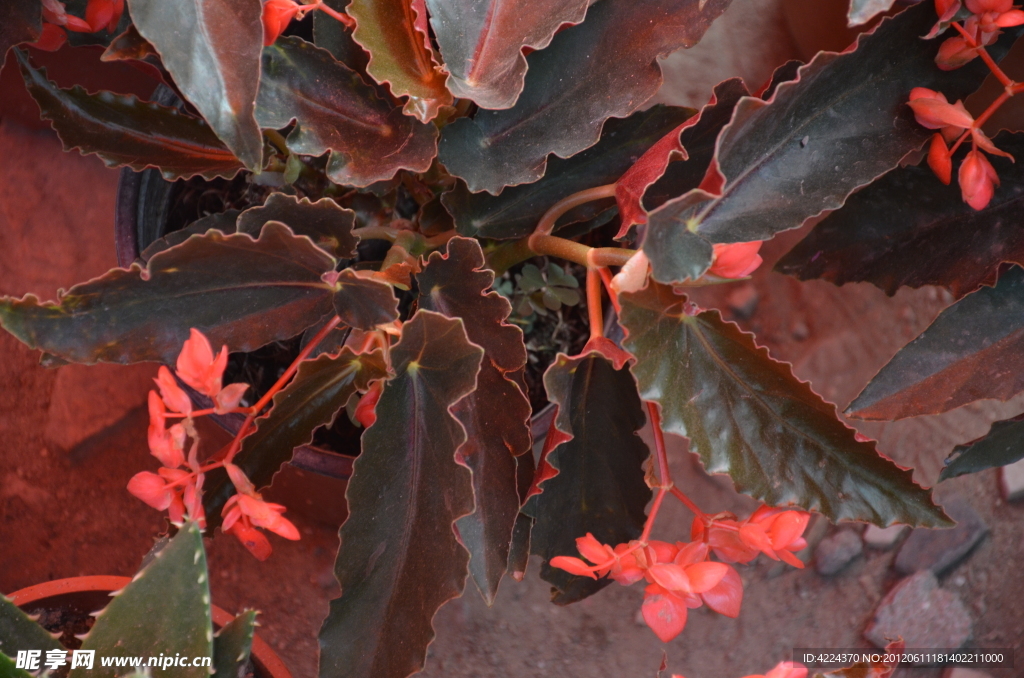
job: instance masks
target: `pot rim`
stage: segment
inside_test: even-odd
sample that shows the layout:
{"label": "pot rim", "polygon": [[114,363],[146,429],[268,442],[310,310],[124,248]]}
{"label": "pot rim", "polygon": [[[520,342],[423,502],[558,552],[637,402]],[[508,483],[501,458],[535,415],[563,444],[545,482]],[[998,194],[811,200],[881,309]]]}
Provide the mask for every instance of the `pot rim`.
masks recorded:
{"label": "pot rim", "polygon": [[[94,575],[53,580],[24,588],[6,596],[16,605],[23,608],[29,605],[47,603],[54,604],[63,597],[85,592],[102,592],[109,593],[120,590],[132,581],[131,577],[104,575]],[[292,678],[292,674],[270,646],[254,633],[251,654],[254,663],[273,678]],[[230,622],[236,616],[215,605],[211,605],[213,625],[222,627]]]}

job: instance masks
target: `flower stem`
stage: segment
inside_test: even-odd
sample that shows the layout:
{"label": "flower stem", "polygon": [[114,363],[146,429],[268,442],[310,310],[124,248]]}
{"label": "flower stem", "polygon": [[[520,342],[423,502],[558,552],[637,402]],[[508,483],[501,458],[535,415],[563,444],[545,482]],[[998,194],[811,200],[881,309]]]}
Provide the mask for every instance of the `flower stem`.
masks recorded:
{"label": "flower stem", "polygon": [[536,232],[547,235],[552,234],[557,219],[572,209],[588,202],[605,198],[615,197],[616,185],[613,183],[592,188],[577,192],[559,201],[545,212],[538,224]]}
{"label": "flower stem", "polygon": [[587,272],[586,285],[588,312],[588,316],[590,327],[590,339],[594,339],[603,337],[603,328],[604,324],[602,302],[602,285],[600,276],[597,268],[588,268]]}

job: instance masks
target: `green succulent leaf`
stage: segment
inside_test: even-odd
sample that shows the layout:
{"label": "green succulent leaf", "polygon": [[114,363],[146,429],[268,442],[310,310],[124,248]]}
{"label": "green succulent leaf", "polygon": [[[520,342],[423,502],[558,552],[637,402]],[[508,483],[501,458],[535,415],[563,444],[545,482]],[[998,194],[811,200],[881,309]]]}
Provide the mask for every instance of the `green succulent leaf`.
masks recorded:
{"label": "green succulent leaf", "polygon": [[330,150],[327,173],[331,180],[341,184],[364,187],[376,182],[392,178],[401,168],[419,172],[427,170],[435,156],[438,132],[436,126],[421,123],[403,114],[402,109],[378,97],[373,88],[365,83],[357,73],[337,60],[328,52],[294,37],[282,37],[263,51],[263,74],[257,102],[257,118],[262,126],[281,130],[295,120],[296,126],[287,136],[288,148],[294,153],[319,156]]}
{"label": "green succulent leaf", "polygon": [[[320,426],[330,426],[351,397],[358,391],[366,391],[370,382],[387,376],[386,367],[380,352],[356,355],[347,347],[337,355],[321,355],[317,359],[302,361],[293,380],[274,397],[272,410],[266,415],[255,420],[256,430],[245,438],[233,462],[242,469],[257,488],[268,486],[283,464],[289,461],[295,448],[312,442],[314,430]],[[236,491],[222,468],[207,473],[204,491],[204,505],[210,529],[220,525],[223,506]]]}
{"label": "green succulent leaf", "polygon": [[520,385],[527,360],[522,330],[506,322],[511,310],[509,300],[490,290],[494,275],[484,268],[484,254],[477,240],[457,237],[449,241],[444,256],[439,251],[431,254],[424,269],[417,277],[420,292],[419,307],[463,320],[469,340],[485,350],[476,390],[458,402],[451,411],[466,429],[467,438],[456,454],[472,470],[476,509],[456,522],[463,543],[470,552],[470,572],[486,603],[492,604],[501,579],[507,569],[513,530],[520,506],[517,484],[517,457],[530,451],[532,444],[529,423],[532,408]]}
{"label": "green succulent leaf", "polygon": [[145,268],[135,263],[130,269],[114,269],[100,277],[60,293],[58,301],[41,303],[35,296],[0,298],[0,324],[24,343],[66,360],[81,363],[158,361],[173,364],[191,328],[200,329],[216,347],[226,343],[231,351],[251,351],[270,342],[294,337],[332,310],[332,299],[343,296],[320,278],[335,267],[335,260],[314,245],[308,238],[295,236],[286,226],[274,222],[266,224],[258,241],[245,234],[226,235],[214,230],[152,256]]}
{"label": "green succulent leaf", "polygon": [[529,55],[525,87],[514,107],[499,111],[481,110],[472,118],[460,118],[444,128],[438,157],[451,173],[464,179],[472,192],[487,191],[496,195],[505,187],[536,181],[544,175],[549,153],[565,159],[598,142],[603,123],[610,117],[624,118],[641,107],[657,90],[663,78],[656,59],[677,49],[695,45],[713,21],[726,9],[730,0],[609,0],[592,5],[585,22],[558,33],[548,48]]}
{"label": "green succulent leaf", "polygon": [[213,654],[214,678],[239,678],[240,672],[249,660],[255,630],[257,611],[249,610],[239,615],[218,631],[214,639]]}
{"label": "green succulent leaf", "polygon": [[2,70],[4,60],[9,49],[15,45],[22,43],[35,41],[40,37],[42,29],[42,22],[41,5],[35,2],[27,2],[23,0],[0,0],[0,70]]}
{"label": "green succulent leaf", "polygon": [[[200,529],[194,522],[185,524],[161,551],[120,591],[115,593],[111,601],[96,617],[96,621],[83,642],[82,649],[95,651],[98,657],[155,657],[159,655],[198,657],[213,657],[214,644],[207,562]],[[70,678],[115,678],[124,671],[113,667],[104,667],[97,661],[92,669],[76,668],[71,671]],[[184,678],[209,678],[211,668],[200,666],[175,667],[175,675]]]}
{"label": "green succulent leaf", "polygon": [[[805,238],[776,264],[775,270],[805,280],[821,278],[838,285],[866,280],[893,296],[901,286],[943,285],[958,299],[984,285],[995,285],[997,271],[1004,261],[1024,265],[1024,234],[1017,219],[1024,202],[1024,163],[1017,163],[995,155],[990,158],[1003,183],[987,207],[977,212],[963,201],[959,191],[942,184],[926,166],[898,168],[849,198],[845,206],[819,223]],[[1024,133],[1003,133],[994,139],[996,145],[1017,157],[1024,157]]]}
{"label": "green succulent leaf", "polygon": [[1015,266],[1001,276],[995,287],[984,287],[944,310],[924,332],[898,352],[878,373],[850,405],[847,412],[858,419],[892,420],[921,415],[942,413],[980,399],[991,398],[1005,401],[1024,389],[1024,269]]}
{"label": "green succulent leaf", "polygon": [[[752,96],[740,100],[729,123],[719,137],[715,161],[725,184],[717,194],[694,206],[689,228],[714,244],[766,240],[781,231],[799,227],[809,217],[841,207],[850,194],[898,165],[907,154],[921,147],[933,132],[918,124],[906,103],[912,87],[925,87],[941,91],[952,101],[963,98],[975,90],[989,71],[980,59],[952,72],[938,69],[934,61],[941,40],[920,40],[935,22],[934,5],[921,2],[893,18],[884,19],[871,33],[859,36],[855,50],[841,54],[822,52],[799,70],[797,79],[779,84],[770,102]],[[989,50],[995,59],[1001,59],[1024,29],[1018,27],[1008,30]],[[692,200],[685,194],[677,200]]]}
{"label": "green succulent leaf", "polygon": [[23,669],[17,668],[16,662],[5,654],[0,651],[0,677],[5,678],[32,678],[32,675]]}
{"label": "green succulent leaf", "polygon": [[61,649],[61,644],[47,631],[16,606],[11,600],[0,594],[0,653],[9,657],[14,657],[19,650],[45,650]]}
{"label": "green succulent leaf", "polygon": [[130,167],[138,172],[151,166],[158,168],[165,179],[172,180],[199,175],[208,179],[220,176],[231,177],[243,167],[238,159],[228,150],[204,121],[186,115],[173,108],[140,101],[134,96],[100,92],[92,95],[79,86],[63,90],[46,77],[45,69],[33,69],[24,53],[16,49],[15,54],[28,90],[40,108],[43,119],[50,121],[67,151],[78,149],[84,154],[96,154],[109,167]]}
{"label": "green succulent leaf", "polygon": [[793,375],[789,365],[774,360],[735,324],[724,322],[717,311],[699,311],[669,287],[652,283],[645,291],[622,295],[621,322],[629,334],[623,345],[638,359],[633,369],[643,398],[661,405],[664,431],[690,438],[690,449],[699,454],[708,473],[729,473],[739,490],[771,505],[793,504],[825,514],[830,520],[861,520],[885,526],[898,522],[918,526],[941,526],[951,524],[926,490],[912,482],[911,475],[877,452],[873,441],[862,441],[838,417],[834,407]]}
{"label": "green succulent leaf", "polygon": [[521,52],[526,47],[536,50],[546,48],[561,25],[581,23],[586,13],[589,0],[527,0],[514,3],[503,3],[498,0],[426,0],[434,31],[449,75],[448,86],[457,97],[470,99],[485,109],[506,109],[513,106],[523,88],[528,62]]}
{"label": "green succulent leaf", "polygon": [[[530,235],[545,212],[562,198],[582,190],[615,182],[654,142],[695,114],[691,108],[657,105],[621,120],[614,118],[607,121],[597,144],[566,159],[552,157],[542,178],[530,184],[508,187],[495,197],[487,192],[471,193],[463,182],[442,196],[443,204],[453,214],[459,234],[498,239],[522,238]],[[609,200],[588,203],[573,210],[558,221],[559,226],[591,219],[613,202]]]}
{"label": "green succulent leaf", "polygon": [[143,38],[153,45],[181,93],[194,105],[224,143],[248,169],[258,173],[262,167],[263,138],[254,116],[256,96],[260,83],[260,56],[263,39],[261,0],[183,0],[179,3],[160,0],[127,0],[135,28]]}
{"label": "green succulent leaf", "polygon": [[351,37],[370,54],[366,70],[378,83],[387,83],[394,97],[409,96],[403,111],[425,123],[437,116],[441,106],[453,104],[453,97],[445,86],[446,76],[434,57],[430,43],[426,12],[423,0],[353,0],[346,10],[356,21],[356,27]]}
{"label": "green succulent leaf", "polygon": [[237,231],[257,237],[267,221],[276,221],[284,223],[297,235],[310,237],[321,249],[339,259],[353,258],[358,240],[352,233],[355,222],[355,214],[350,210],[342,208],[330,198],[323,198],[313,203],[307,198],[299,199],[282,193],[271,193],[264,205],[245,210],[238,218]]}
{"label": "green succulent leaf", "polygon": [[466,442],[466,432],[452,413],[452,406],[474,390],[484,350],[470,343],[462,321],[421,309],[403,328],[401,340],[390,350],[395,377],[386,384],[376,407],[377,421],[363,433],[362,448],[346,492],[350,513],[340,532],[341,546],[335,570],[343,595],[330,603],[330,612],[320,632],[320,675],[324,677],[404,678],[422,668],[428,644],[434,637],[431,621],[438,607],[464,590],[469,555],[456,538],[453,521],[473,511],[472,474],[455,460],[456,451]]}
{"label": "green succulent leaf", "polygon": [[652,493],[644,481],[643,463],[650,452],[636,433],[646,421],[633,377],[621,363],[616,365],[602,352],[588,347],[580,356],[570,357],[560,353],[543,377],[549,399],[557,406],[554,424],[558,429],[547,434],[558,436],[559,443],[540,463],[558,473],[540,483],[539,492],[528,499],[523,511],[535,519],[531,537],[531,552],[544,558],[540,576],[556,588],[552,600],[557,604],[568,604],[592,595],[610,583],[606,578],[596,580],[570,574],[548,564],[554,556],[579,556],[575,539],[591,533],[601,542],[616,545],[639,537],[645,521],[645,509]]}

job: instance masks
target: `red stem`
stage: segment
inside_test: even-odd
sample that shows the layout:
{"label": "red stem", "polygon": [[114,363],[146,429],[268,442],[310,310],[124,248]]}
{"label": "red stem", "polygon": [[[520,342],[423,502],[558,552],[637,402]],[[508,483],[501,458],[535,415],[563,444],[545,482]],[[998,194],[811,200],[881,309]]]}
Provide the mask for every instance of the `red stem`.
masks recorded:
{"label": "red stem", "polygon": [[970,47],[977,50],[979,55],[991,71],[1004,87],[1009,87],[1015,84],[999,67],[994,61],[985,48],[981,45],[957,22],[950,24],[961,34]]}
{"label": "red stem", "polygon": [[603,337],[603,327],[602,288],[601,278],[596,268],[587,268],[586,286],[588,310],[588,315],[590,326],[590,340]]}
{"label": "red stem", "polygon": [[611,287],[612,275],[609,269],[605,267],[602,267],[598,269],[599,274],[615,310],[617,315],[621,315],[621,305],[618,299],[617,295]]}

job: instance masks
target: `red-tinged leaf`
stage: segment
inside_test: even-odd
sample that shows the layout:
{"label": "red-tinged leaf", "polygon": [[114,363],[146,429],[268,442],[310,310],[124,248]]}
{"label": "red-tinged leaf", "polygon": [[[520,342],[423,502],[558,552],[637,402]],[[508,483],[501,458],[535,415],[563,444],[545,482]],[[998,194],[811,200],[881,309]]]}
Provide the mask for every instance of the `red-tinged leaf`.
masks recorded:
{"label": "red-tinged leaf", "polygon": [[556,556],[578,556],[576,539],[590,533],[602,544],[620,544],[640,536],[645,518],[645,509],[652,493],[644,481],[643,463],[649,450],[636,433],[646,422],[634,379],[623,365],[615,366],[600,350],[592,349],[575,358],[560,354],[545,374],[544,380],[549,399],[558,406],[550,436],[557,432],[557,445],[544,460],[556,474],[543,481],[524,507],[524,512],[535,518],[531,548],[533,553],[545,559],[540,576],[554,585],[553,602],[563,605],[575,602],[595,593],[612,581],[604,578],[595,581],[551,567],[549,560]]}
{"label": "red-tinged leaf", "polygon": [[[365,74],[369,56],[366,52],[352,37],[352,30],[324,12],[313,12],[314,42],[318,47],[325,49],[329,52],[339,61],[358,73]],[[350,0],[325,0],[324,4],[339,12],[344,11],[349,4]]]}
{"label": "red-tinged leaf", "polygon": [[661,177],[672,160],[688,160],[688,155],[680,140],[680,135],[685,128],[694,125],[699,119],[693,118],[672,131],[653,145],[616,183],[616,198],[621,219],[620,229],[616,236],[617,240],[625,237],[632,226],[647,224],[647,214],[642,205],[642,201],[647,188]]}
{"label": "red-tinged leaf", "polygon": [[[533,518],[524,513],[520,512],[517,517],[513,529],[509,553],[507,572],[516,582],[524,579],[529,561],[532,526],[534,522]],[[516,456],[517,472],[517,484],[518,494],[522,502],[528,494],[535,474],[536,464],[533,453]]]}
{"label": "red-tinged leaf", "polygon": [[[295,448],[312,442],[314,428],[330,425],[356,391],[365,391],[373,380],[384,378],[388,374],[380,352],[356,355],[346,347],[336,356],[322,355],[316,359],[301,362],[293,380],[273,398],[273,406],[267,415],[256,419],[256,430],[244,439],[241,449],[232,461],[241,468],[257,489],[270,485],[273,475],[290,459]],[[221,511],[225,503],[236,491],[223,470],[218,469],[207,473],[203,500],[209,527],[217,527],[221,521]]]}
{"label": "red-tinged leaf", "polygon": [[848,25],[852,27],[862,25],[867,23],[880,14],[889,11],[895,3],[895,0],[851,0],[848,15]]}
{"label": "red-tinged leaf", "polygon": [[247,233],[255,237],[267,221],[277,221],[285,223],[295,234],[308,236],[323,250],[340,259],[353,258],[358,239],[351,233],[355,223],[355,214],[350,210],[342,208],[330,198],[323,198],[313,203],[307,198],[298,199],[282,193],[272,193],[263,206],[247,209],[238,217],[237,232]]}
{"label": "red-tinged leaf", "polygon": [[698,312],[670,287],[653,284],[638,293],[621,295],[621,323],[628,333],[624,346],[638,359],[633,368],[643,398],[660,404],[665,431],[690,438],[690,449],[699,454],[708,473],[729,473],[739,490],[771,505],[793,504],[825,514],[831,520],[861,520],[885,526],[896,522],[927,527],[951,524],[926,490],[913,483],[910,474],[876,452],[874,441],[858,441],[856,433],[839,419],[834,408],[793,375],[789,364],[775,361],[735,324],[724,322],[717,311]]}
{"label": "red-tinged leaf", "polygon": [[[850,194],[896,166],[910,152],[922,146],[932,135],[917,123],[906,101],[912,87],[925,87],[941,91],[952,100],[963,98],[975,89],[988,69],[978,60],[956,71],[944,72],[933,66],[938,42],[918,39],[935,21],[933,6],[925,2],[881,22],[872,33],[859,36],[856,50],[841,54],[821,53],[799,71],[798,79],[780,84],[769,102],[753,97],[741,99],[718,141],[716,162],[725,182],[716,196],[684,195],[676,199],[687,208],[683,211],[671,201],[660,209],[676,212],[676,222],[685,217],[686,229],[674,229],[685,240],[694,234],[713,243],[764,241],[781,231],[798,227],[809,217],[841,207]],[[1009,29],[989,51],[1000,60],[1022,29]]]}
{"label": "red-tinged leaf", "polygon": [[969,443],[956,446],[947,459],[940,475],[940,481],[970,473],[975,473],[988,469],[1012,464],[1024,458],[1024,415],[1010,419],[994,422],[986,435]]}
{"label": "red-tinged leaf", "polygon": [[417,27],[418,22],[425,28],[426,18],[422,0],[420,10],[424,15],[420,16],[411,0],[353,0],[346,10],[357,22],[352,38],[371,55],[366,70],[379,83],[387,83],[394,97],[408,97],[403,111],[425,123],[436,117],[441,106],[453,104],[453,97],[445,86],[446,76],[437,62],[425,36]]}
{"label": "red-tinged leaf", "polygon": [[45,69],[33,70],[23,52],[15,51],[27,89],[40,107],[43,119],[49,120],[63,143],[65,150],[79,149],[82,153],[98,155],[108,167],[130,167],[137,171],[152,167],[158,168],[166,179],[171,180],[199,175],[208,179],[220,176],[231,177],[241,169],[241,163],[221,142],[205,122],[184,114],[173,108],[140,101],[133,95],[119,95],[104,91],[92,95],[80,86],[62,90],[46,77]]}
{"label": "red-tinged leaf", "polygon": [[286,139],[291,152],[309,155],[320,155],[331,150],[327,170],[328,176],[335,182],[348,185],[363,186],[393,177],[399,170],[426,171],[436,153],[437,129],[434,125],[425,125],[404,115],[401,109],[377,97],[372,87],[365,84],[359,75],[337,60],[329,53],[297,38],[283,37],[264,49],[263,73],[257,106],[257,116],[262,126],[282,129],[294,121],[298,123]]}
{"label": "red-tinged leaf", "polygon": [[728,571],[717,585],[701,594],[701,598],[708,607],[720,614],[733,618],[737,618],[740,612],[743,595],[743,585],[739,573],[731,566]]}
{"label": "red-tinged leaf", "polygon": [[565,24],[576,24],[583,20],[591,0],[528,0],[508,4],[499,0],[427,0],[431,21],[449,76],[448,87],[457,97],[470,99],[485,109],[506,109],[513,106],[523,89],[528,65],[522,49],[540,50],[548,46],[559,27]]}
{"label": "red-tinged leaf", "polygon": [[181,93],[194,105],[224,143],[248,169],[259,173],[262,167],[263,138],[254,116],[256,95],[260,85],[260,56],[263,37],[260,0],[184,0],[177,2],[162,0],[127,0],[133,22],[140,35],[154,47]]}
{"label": "red-tinged leaf", "polygon": [[38,39],[42,33],[42,24],[41,7],[37,2],[28,0],[0,0],[0,70],[2,70],[4,59],[9,48],[21,43],[32,42]]}
{"label": "red-tinged leaf", "polygon": [[136,60],[143,60],[151,57],[159,60],[157,52],[153,45],[143,38],[133,24],[122,33],[116,36],[108,46],[101,57],[101,61]]}
{"label": "red-tinged leaf", "polygon": [[377,325],[388,324],[398,318],[398,301],[390,285],[381,281],[356,275],[354,269],[346,268],[336,276],[332,274],[328,276],[335,285],[334,308],[344,324],[358,329],[367,330],[374,329]]}
{"label": "red-tinged leaf", "polygon": [[466,429],[467,440],[458,450],[459,458],[472,470],[476,507],[473,513],[458,520],[457,525],[463,543],[470,552],[470,572],[486,602],[492,604],[502,577],[507,570],[513,529],[520,509],[516,457],[528,453],[532,445],[529,422],[531,413],[529,401],[516,381],[516,375],[525,368],[527,357],[522,330],[506,322],[512,307],[506,299],[490,289],[494,275],[484,268],[485,261],[482,249],[476,240],[457,237],[449,241],[444,256],[439,251],[431,254],[423,271],[417,277],[420,292],[419,307],[463,320],[468,338],[486,351],[476,390],[456,404],[452,411]]}
{"label": "red-tinged leaf", "polygon": [[[501,239],[522,238],[532,233],[543,214],[559,200],[578,191],[615,182],[657,140],[694,115],[693,109],[658,105],[625,118],[608,120],[597,144],[567,159],[551,158],[543,178],[530,184],[505,188],[498,197],[485,192],[472,194],[461,181],[453,191],[443,194],[442,202],[454,217],[457,229],[462,235]],[[571,211],[557,222],[559,228],[575,222],[591,220],[613,203],[608,199],[588,203]]]}
{"label": "red-tinged leaf", "polygon": [[320,277],[334,268],[336,261],[304,237],[297,237],[279,223],[267,224],[257,241],[243,234],[225,236],[216,229],[153,256],[145,267],[135,264],[129,269],[114,269],[102,276],[58,294],[58,301],[41,303],[33,294],[19,300],[8,297],[0,298],[0,324],[31,348],[38,348],[66,360],[79,363],[157,361],[172,365],[192,327],[202,331],[214,346],[228,345],[230,351],[251,351],[270,342],[294,337],[332,310],[333,288]]}
{"label": "red-tinged leaf", "polygon": [[405,678],[423,667],[427,646],[434,637],[431,621],[437,609],[464,589],[469,556],[456,538],[452,522],[474,510],[471,473],[455,461],[455,452],[466,440],[466,432],[450,411],[454,404],[474,389],[483,351],[469,342],[462,322],[422,309],[404,326],[401,340],[390,350],[395,377],[387,383],[376,407],[377,422],[363,434],[361,455],[356,459],[346,494],[350,513],[340,532],[341,546],[335,570],[343,595],[330,603],[330,612],[320,631],[320,675],[374,678]]}
{"label": "red-tinged leaf", "polygon": [[[927,167],[899,167],[851,197],[843,208],[828,216],[776,264],[775,270],[804,280],[821,278],[840,286],[848,282],[870,282],[893,296],[901,286],[941,285],[947,287],[957,299],[985,285],[995,284],[997,271],[1004,261],[1024,265],[1024,234],[1017,219],[1024,204],[1024,165],[996,157],[991,159],[1003,181],[989,205],[979,212],[963,202],[959,191],[942,184]],[[1024,133],[1001,133],[996,142],[1014,154],[1024,154]]]}
{"label": "red-tinged leaf", "polygon": [[688,617],[688,610],[683,600],[671,594],[653,594],[645,596],[641,609],[642,615],[646,623],[662,642],[669,642],[683,631]]}
{"label": "red-tinged leaf", "polygon": [[[227,236],[236,232],[236,218],[241,213],[233,208],[224,212],[209,215],[201,218],[181,229],[172,232],[154,241],[140,253],[139,258],[142,262],[146,262],[156,254],[169,248],[180,244],[193,235],[203,235],[214,228]],[[253,237],[259,236],[257,232]]]}
{"label": "red-tinged leaf", "polygon": [[500,111],[479,110],[473,118],[460,118],[444,128],[438,156],[450,172],[466,180],[471,191],[498,194],[503,187],[532,182],[543,176],[549,153],[565,159],[597,142],[604,122],[611,117],[625,118],[655,94],[662,80],[657,58],[679,48],[693,46],[728,5],[730,0],[612,0],[592,5],[585,22],[560,32],[548,48],[530,55],[525,87],[514,108]]}
{"label": "red-tinged leaf", "polygon": [[859,419],[878,420],[894,420],[914,416],[942,413],[980,399],[992,398],[1005,401],[1024,389],[1024,269],[1015,266],[1002,275],[995,287],[984,287],[944,310],[924,332],[901,350],[879,372],[849,406],[846,413]]}

